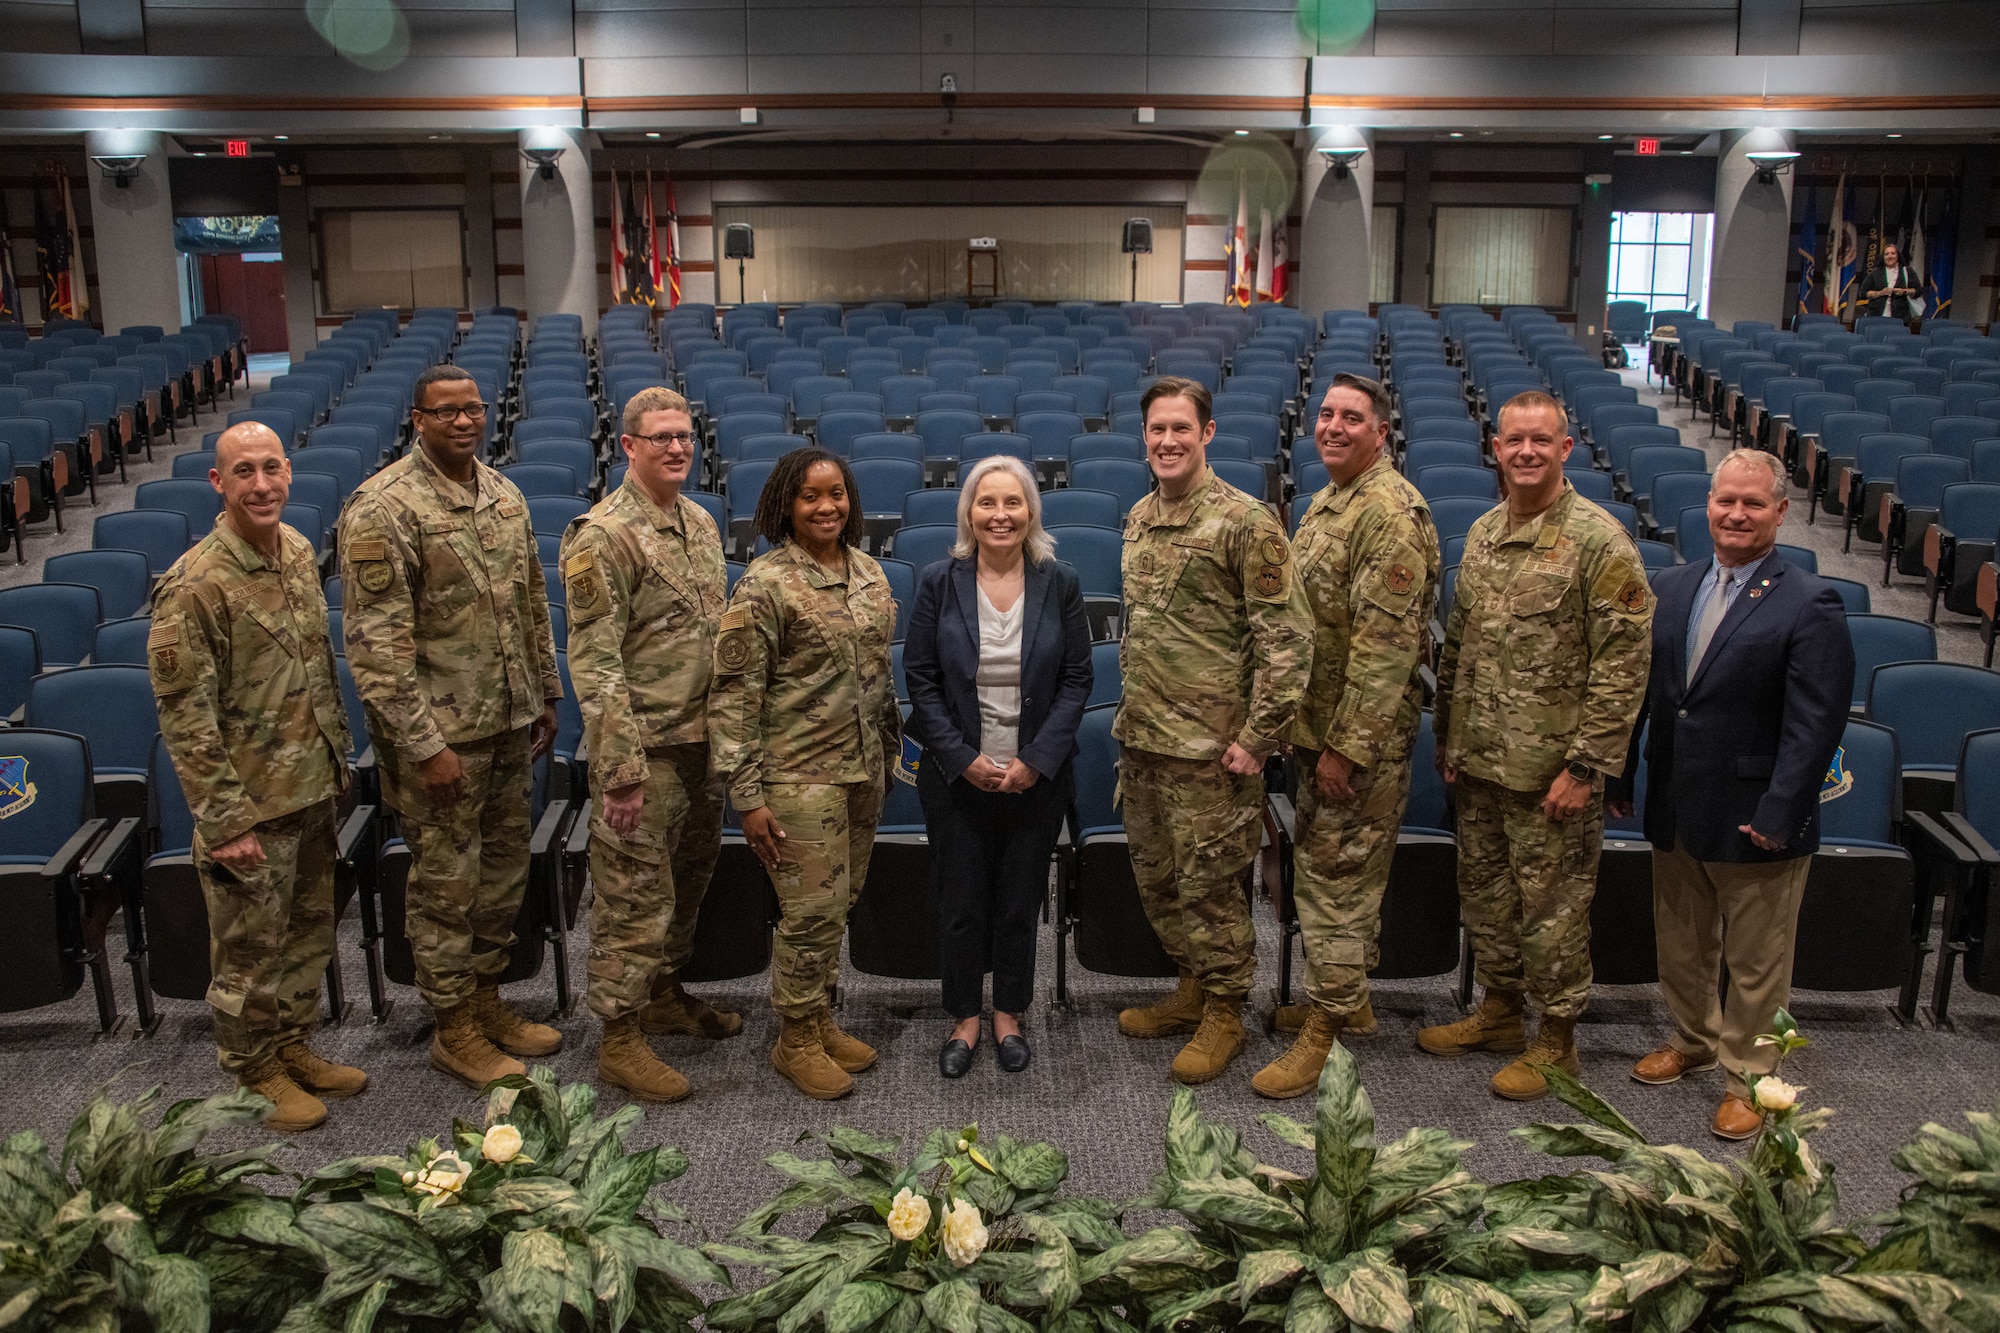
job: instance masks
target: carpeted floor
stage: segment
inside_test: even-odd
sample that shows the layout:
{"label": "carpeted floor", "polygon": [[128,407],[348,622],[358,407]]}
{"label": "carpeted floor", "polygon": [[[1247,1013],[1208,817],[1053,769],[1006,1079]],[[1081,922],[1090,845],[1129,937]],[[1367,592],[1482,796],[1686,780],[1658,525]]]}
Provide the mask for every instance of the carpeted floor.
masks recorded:
{"label": "carpeted floor", "polygon": [[[676,1106],[648,1109],[637,1143],[669,1142],[687,1149],[693,1168],[669,1193],[716,1234],[780,1184],[761,1158],[792,1147],[800,1132],[846,1123],[916,1140],[928,1127],[978,1121],[986,1130],[1051,1140],[1070,1152],[1073,1188],[1122,1199],[1140,1192],[1158,1165],[1174,1043],[1128,1041],[1113,1026],[1117,1007],[1156,995],[1160,986],[1071,971],[1072,1007],[1050,1003],[1055,937],[1043,928],[1039,999],[1027,1022],[1037,1061],[1019,1077],[999,1073],[987,1042],[970,1077],[949,1083],[935,1073],[935,1052],[948,1026],[934,986],[847,974],[843,1023],[883,1051],[850,1100],[830,1105],[807,1102],[778,1080],[767,1061],[776,1030],[759,977],[699,989],[747,1014],[745,1033],[712,1047],[688,1038],[662,1042],[664,1054],[694,1082],[694,1097]],[[2000,1091],[2000,1001],[1959,988],[1954,1032],[1900,1029],[1886,1010],[1893,994],[1798,995],[1794,1008],[1815,1044],[1790,1069],[1811,1102],[1840,1108],[1819,1144],[1838,1169],[1850,1218],[1890,1205],[1902,1183],[1888,1157],[1922,1122],[1991,1106]],[[56,1142],[88,1089],[113,1078],[128,1095],[157,1082],[176,1098],[221,1090],[203,1006],[163,1001],[161,1029],[148,1040],[132,1040],[129,975],[114,963],[124,1029],[99,1041],[88,991],[54,1008],[0,1017],[0,1132],[33,1127]],[[1560,1105],[1517,1105],[1495,1099],[1484,1086],[1499,1057],[1438,1061],[1413,1047],[1414,1029],[1452,1016],[1450,977],[1383,984],[1376,993],[1381,1035],[1354,1043],[1386,1139],[1415,1124],[1442,1125],[1477,1143],[1471,1163],[1490,1180],[1565,1167],[1525,1151],[1507,1130],[1541,1118],[1570,1119]],[[335,1105],[327,1127],[293,1141],[290,1158],[300,1169],[348,1154],[392,1150],[446,1129],[452,1114],[476,1114],[477,1097],[427,1068],[428,1020],[414,993],[400,988],[386,1025],[370,1026],[353,914],[343,924],[340,959],[355,1012],[319,1038],[324,1053],[368,1067],[375,1083],[362,1097]],[[1579,1034],[1587,1079],[1658,1140],[1677,1139],[1719,1156],[1735,1152],[1706,1133],[1722,1084],[1719,1072],[1657,1090],[1631,1083],[1625,1070],[1663,1035],[1663,1011],[1652,987],[1600,988]],[[1284,1045],[1258,1029],[1238,1065],[1199,1094],[1202,1103],[1240,1125],[1269,1160],[1295,1164],[1297,1156],[1255,1125],[1255,1115],[1274,1107],[1250,1094],[1247,1077]],[[1784,538],[1821,551],[1822,569],[1879,584],[1879,558],[1838,555],[1838,532],[1805,525],[1798,506]],[[596,1026],[581,1007],[559,1022],[568,1046],[549,1063],[566,1079],[593,1076]],[[30,539],[31,565],[0,569],[0,584],[37,577],[41,556],[88,545],[88,512],[77,507],[65,537]],[[1276,925],[1260,905],[1260,1006],[1277,978]],[[538,1018],[553,1008],[553,984],[549,968],[512,992]],[[1944,656],[1977,662],[1976,633],[1962,622],[1939,627]],[[1921,618],[1922,598],[1901,588],[1876,592],[1876,609]],[[569,942],[574,974],[581,978],[586,938],[580,929]],[[100,493],[100,511],[130,503],[115,482]],[[185,448],[220,419],[180,432]],[[1688,438],[1720,456],[1702,424]],[[134,481],[167,470],[163,455]],[[1297,1102],[1281,1109],[1309,1119],[1310,1106]]]}

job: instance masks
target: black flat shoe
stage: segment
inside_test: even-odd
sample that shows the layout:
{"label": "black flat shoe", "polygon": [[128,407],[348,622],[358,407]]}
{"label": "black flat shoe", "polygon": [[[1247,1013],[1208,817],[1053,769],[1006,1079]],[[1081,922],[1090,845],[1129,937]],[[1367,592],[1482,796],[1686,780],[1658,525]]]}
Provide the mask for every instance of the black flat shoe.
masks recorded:
{"label": "black flat shoe", "polygon": [[972,1066],[975,1048],[961,1039],[953,1038],[948,1040],[939,1052],[938,1063],[940,1072],[944,1077],[954,1079],[964,1076]]}
{"label": "black flat shoe", "polygon": [[1017,1033],[1003,1038],[998,1042],[997,1062],[1002,1070],[1008,1073],[1018,1073],[1028,1069],[1032,1059],[1031,1047],[1025,1037]]}

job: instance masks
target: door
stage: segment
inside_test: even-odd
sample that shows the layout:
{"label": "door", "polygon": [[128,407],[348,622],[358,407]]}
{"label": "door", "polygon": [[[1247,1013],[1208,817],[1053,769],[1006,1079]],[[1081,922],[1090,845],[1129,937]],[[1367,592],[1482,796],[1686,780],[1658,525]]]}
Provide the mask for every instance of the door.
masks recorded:
{"label": "door", "polygon": [[241,321],[252,354],[284,353],[289,350],[282,265],[277,254],[210,254],[201,256],[204,310],[236,316]]}

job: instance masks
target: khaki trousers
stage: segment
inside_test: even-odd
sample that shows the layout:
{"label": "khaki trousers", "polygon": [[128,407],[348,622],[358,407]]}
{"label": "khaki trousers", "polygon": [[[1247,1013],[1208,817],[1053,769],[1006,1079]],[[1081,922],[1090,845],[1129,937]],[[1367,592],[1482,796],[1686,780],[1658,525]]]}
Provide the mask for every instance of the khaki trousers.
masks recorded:
{"label": "khaki trousers", "polygon": [[[1775,1049],[1755,1046],[1756,1037],[1768,1031],[1776,1011],[1788,1003],[1799,909],[1811,862],[1809,855],[1779,862],[1742,863],[1702,862],[1680,849],[1656,850],[1653,854],[1655,914],[1660,985],[1677,1029],[1668,1044],[1697,1063],[1716,1058],[1724,1068],[1730,1092],[1745,1096],[1744,1070],[1765,1075],[1776,1069]],[[1726,962],[1728,973],[1727,997],[1718,999],[1719,969]]]}

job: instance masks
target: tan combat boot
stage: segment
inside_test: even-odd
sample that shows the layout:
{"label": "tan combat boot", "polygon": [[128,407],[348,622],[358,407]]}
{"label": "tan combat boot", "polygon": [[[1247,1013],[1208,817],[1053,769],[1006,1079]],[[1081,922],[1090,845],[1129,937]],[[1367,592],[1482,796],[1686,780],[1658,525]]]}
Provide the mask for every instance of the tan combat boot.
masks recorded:
{"label": "tan combat boot", "polygon": [[494,1080],[511,1075],[525,1075],[526,1066],[502,1053],[478,1028],[472,1001],[444,1010],[434,1010],[436,1028],[429,1059],[433,1068],[458,1078],[476,1090],[482,1090]]}
{"label": "tan combat boot", "polygon": [[659,1059],[645,1041],[638,1013],[632,1013],[606,1022],[601,1036],[597,1071],[603,1081],[642,1101],[666,1103],[678,1101],[688,1096],[692,1088],[686,1078]]}
{"label": "tan combat boot", "polygon": [[1548,1091],[1546,1079],[1535,1066],[1556,1066],[1575,1076],[1580,1076],[1580,1059],[1574,1043],[1575,1017],[1555,1017],[1545,1013],[1541,1018],[1534,1041],[1520,1058],[1501,1069],[1491,1080],[1492,1090],[1501,1097],[1517,1101],[1533,1101],[1544,1097]]}
{"label": "tan combat boot", "polygon": [[301,1040],[279,1050],[278,1061],[296,1084],[323,1097],[350,1097],[362,1091],[368,1086],[368,1074],[359,1068],[337,1064],[322,1057]]}
{"label": "tan combat boot", "polygon": [[[1316,1007],[1309,1002],[1299,1002],[1276,1007],[1273,1012],[1271,1026],[1274,1031],[1295,1034],[1302,1031],[1310,1012]],[[1372,1007],[1372,998],[1365,1000],[1360,1009],[1349,1015],[1340,1028],[1341,1039],[1375,1036],[1379,1030],[1379,1022]]]}
{"label": "tan combat boot", "polygon": [[1253,1076],[1250,1086],[1260,1095],[1275,1099],[1290,1099],[1315,1091],[1323,1067],[1337,1038],[1343,1029],[1342,1019],[1313,1005],[1296,1040],[1284,1054]]}
{"label": "tan combat boot", "polygon": [[829,1006],[820,1009],[814,1020],[821,1047],[827,1056],[842,1070],[850,1074],[865,1071],[877,1061],[878,1053],[875,1048],[845,1032],[838,1025]]}
{"label": "tan combat boot", "polygon": [[1525,1050],[1524,1001],[1520,994],[1487,990],[1479,1008],[1471,1015],[1454,1023],[1420,1029],[1416,1040],[1421,1049],[1434,1055],[1455,1057],[1479,1050],[1515,1054]]}
{"label": "tan combat boot", "polygon": [[555,1053],[562,1045],[562,1035],[554,1028],[527,1020],[501,998],[497,984],[481,984],[475,991],[471,1005],[479,1031],[493,1044],[510,1055],[533,1058]]}
{"label": "tan combat boot", "polygon": [[1129,1037],[1154,1038],[1193,1032],[1202,1019],[1204,1011],[1204,994],[1197,979],[1192,973],[1183,971],[1176,989],[1151,1006],[1130,1008],[1119,1012],[1118,1023],[1120,1031]]}
{"label": "tan combat boot", "polygon": [[299,1132],[314,1129],[327,1119],[328,1113],[323,1102],[297,1085],[279,1060],[273,1059],[237,1077],[239,1085],[264,1097],[274,1105],[264,1122],[269,1128],[284,1132]]}
{"label": "tan combat boot", "polygon": [[676,978],[657,983],[652,1000],[640,1012],[642,1030],[649,1035],[690,1035],[713,1039],[723,1039],[737,1034],[743,1028],[743,1017],[736,1012],[714,1008],[684,990]]}
{"label": "tan combat boot", "polygon": [[829,1057],[821,1045],[817,1017],[804,1019],[783,1018],[780,1039],[771,1052],[771,1065],[802,1093],[817,1100],[835,1100],[853,1091],[855,1081]]}
{"label": "tan combat boot", "polygon": [[1241,1018],[1243,998],[1207,995],[1200,1023],[1193,1037],[1175,1058],[1171,1066],[1172,1078],[1184,1084],[1201,1084],[1218,1077],[1245,1047],[1245,1036]]}

